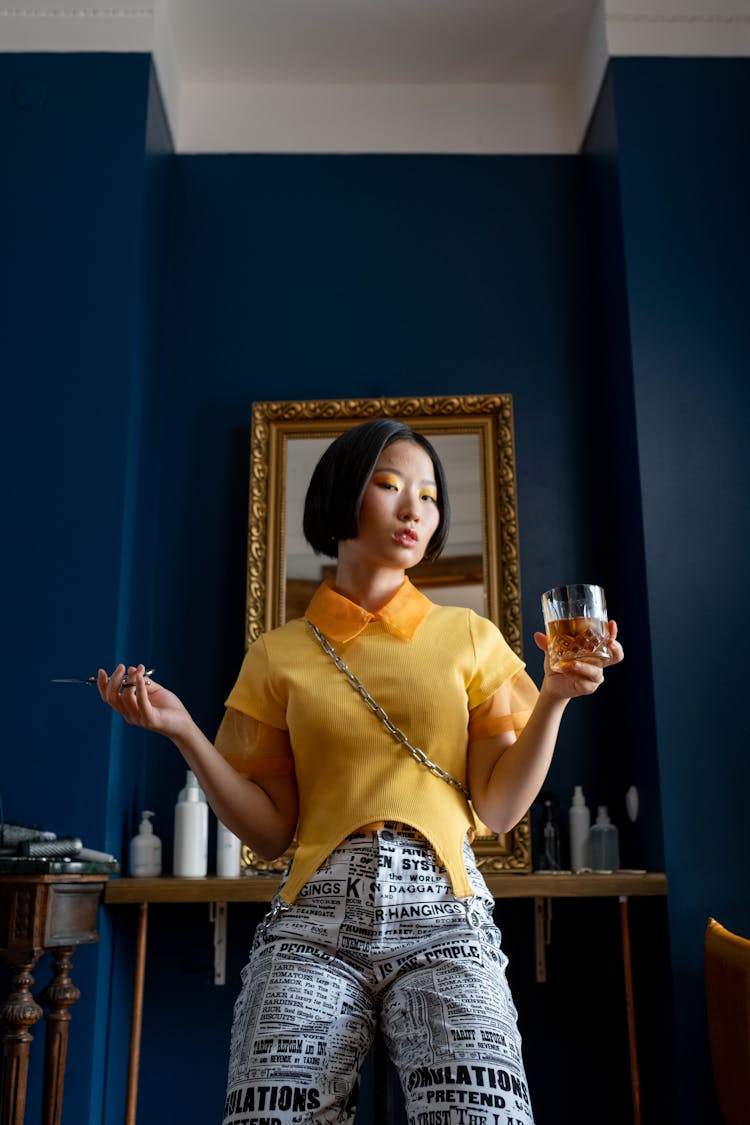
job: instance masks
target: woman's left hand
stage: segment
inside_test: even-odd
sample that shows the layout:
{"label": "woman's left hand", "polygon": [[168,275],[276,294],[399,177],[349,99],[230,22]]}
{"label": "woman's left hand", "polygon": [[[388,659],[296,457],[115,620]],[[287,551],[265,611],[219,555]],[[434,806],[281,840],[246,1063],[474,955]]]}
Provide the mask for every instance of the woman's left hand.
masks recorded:
{"label": "woman's left hand", "polygon": [[[545,675],[542,690],[557,699],[566,699],[592,694],[604,680],[604,668],[584,661],[574,661],[555,671],[550,668],[547,635],[537,631],[534,635],[535,644],[545,653],[544,670]],[[610,638],[608,646],[612,658],[606,667],[619,663],[625,658],[623,648],[617,640],[617,623],[612,619],[608,623]]]}
{"label": "woman's left hand", "polygon": [[103,701],[116,711],[130,724],[165,735],[173,740],[188,733],[194,725],[190,715],[179,698],[146,675],[145,667],[142,663],[136,666],[120,664],[109,676],[103,668],[98,671],[97,681],[100,695]]}

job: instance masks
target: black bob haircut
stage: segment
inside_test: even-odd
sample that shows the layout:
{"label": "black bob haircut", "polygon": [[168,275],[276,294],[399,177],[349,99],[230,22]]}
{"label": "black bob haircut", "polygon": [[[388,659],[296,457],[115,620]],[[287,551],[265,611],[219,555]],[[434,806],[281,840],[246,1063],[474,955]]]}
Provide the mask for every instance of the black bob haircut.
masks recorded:
{"label": "black bob haircut", "polygon": [[306,539],[316,553],[335,558],[338,552],[338,541],[358,537],[359,515],[363,495],[379,457],[385,448],[396,441],[407,441],[419,445],[432,460],[438,492],[439,524],[428,545],[424,557],[425,561],[435,561],[446,544],[450,521],[450,509],[444,470],[438,454],[428,439],[405,424],[391,419],[376,419],[352,427],[336,438],[323,454],[314,470],[306,494],[303,519],[303,531]]}

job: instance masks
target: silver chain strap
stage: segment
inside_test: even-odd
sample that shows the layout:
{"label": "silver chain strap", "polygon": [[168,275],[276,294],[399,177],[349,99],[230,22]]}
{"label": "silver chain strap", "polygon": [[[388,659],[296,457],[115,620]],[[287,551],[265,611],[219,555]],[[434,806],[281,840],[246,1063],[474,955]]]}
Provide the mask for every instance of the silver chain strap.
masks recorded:
{"label": "silver chain strap", "polygon": [[429,770],[432,774],[461,792],[469,801],[470,795],[469,788],[440,766],[429,759],[424,751],[412,745],[403,731],[392,722],[385,711],[372,697],[361,682],[344,661],[336,652],[328,638],[309,620],[305,619],[322,649],[333,661],[337,669],[343,673],[351,685],[378,719],[382,722],[393,737],[406,748],[414,759]]}

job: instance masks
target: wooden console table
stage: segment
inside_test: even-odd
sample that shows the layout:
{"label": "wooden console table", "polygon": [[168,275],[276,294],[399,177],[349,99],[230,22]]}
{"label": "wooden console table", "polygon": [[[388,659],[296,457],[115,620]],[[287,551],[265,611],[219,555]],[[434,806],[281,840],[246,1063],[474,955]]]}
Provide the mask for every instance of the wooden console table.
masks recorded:
{"label": "wooden console table", "polygon": [[[139,905],[139,913],[133,993],[128,1085],[124,1125],[135,1125],[149,907],[150,903],[172,904],[203,903],[212,904],[214,915],[215,981],[223,984],[222,965],[226,936],[226,912],[228,902],[270,902],[278,886],[278,875],[248,875],[237,878],[122,878],[109,881],[105,889],[105,903]],[[666,876],[662,873],[617,872],[610,874],[537,873],[529,874],[495,873],[484,870],[483,875],[494,898],[534,899],[537,981],[545,980],[545,946],[548,942],[550,901],[556,898],[617,898],[619,902],[624,980],[629,1046],[634,1125],[641,1124],[640,1090],[628,910],[628,897],[665,896],[667,892]]]}
{"label": "wooden console table", "polygon": [[0,1125],[24,1125],[30,1045],[33,1038],[29,1030],[42,1016],[42,1008],[31,994],[32,970],[43,953],[52,953],[52,979],[38,998],[47,1007],[42,1112],[42,1125],[60,1125],[71,1007],[81,995],[70,978],[71,960],[77,945],[98,941],[97,909],[108,875],[117,866],[15,859],[0,861],[0,953],[11,969],[10,993],[0,1006],[0,1020],[6,1028],[3,1040],[3,1074],[0,1107]]}

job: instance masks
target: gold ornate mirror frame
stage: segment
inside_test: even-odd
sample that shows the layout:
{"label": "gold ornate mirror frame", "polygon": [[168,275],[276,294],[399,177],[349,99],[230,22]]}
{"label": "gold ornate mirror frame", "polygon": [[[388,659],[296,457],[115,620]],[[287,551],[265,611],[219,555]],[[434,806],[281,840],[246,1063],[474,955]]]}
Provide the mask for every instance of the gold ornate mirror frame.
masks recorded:
{"label": "gold ornate mirror frame", "polygon": [[[472,497],[481,514],[481,557],[441,558],[430,566],[423,564],[409,573],[417,586],[483,585],[483,612],[498,625],[509,645],[522,656],[515,457],[513,439],[512,399],[510,395],[255,402],[252,408],[246,613],[246,644],[304,610],[293,610],[290,577],[287,573],[288,472],[297,442],[329,441],[346,429],[368,419],[385,416],[401,420],[439,445],[441,436],[470,435],[476,440],[477,495]],[[527,872],[531,870],[530,826],[528,814],[513,831],[498,837],[482,826],[473,845],[479,866],[486,871]],[[254,870],[281,871],[286,864],[286,857],[266,864],[245,849],[243,863]],[[458,510],[449,472],[448,482],[454,516]],[[324,565],[309,589],[316,587],[326,570]]]}

